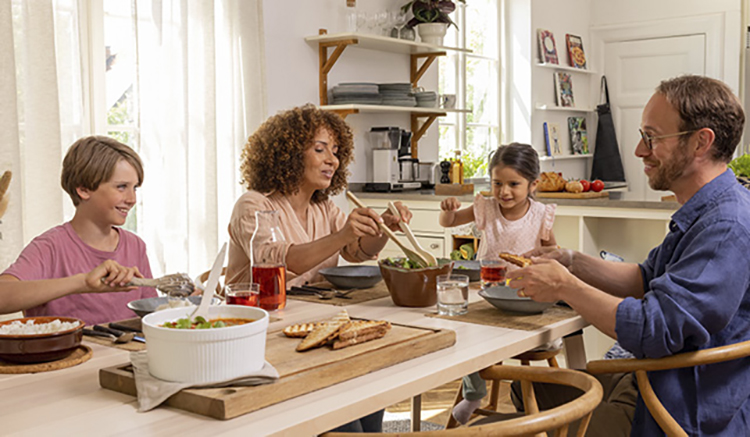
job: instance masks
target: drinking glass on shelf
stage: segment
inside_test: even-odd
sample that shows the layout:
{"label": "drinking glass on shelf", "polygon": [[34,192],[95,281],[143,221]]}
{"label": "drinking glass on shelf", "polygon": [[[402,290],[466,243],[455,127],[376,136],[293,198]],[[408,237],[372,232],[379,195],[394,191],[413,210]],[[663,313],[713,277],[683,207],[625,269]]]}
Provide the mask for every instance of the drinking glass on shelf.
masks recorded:
{"label": "drinking glass on shelf", "polygon": [[256,283],[235,283],[233,284],[229,284],[225,286],[225,295],[227,304],[237,305],[252,306],[257,307],[259,304],[260,284]]}
{"label": "drinking glass on shelf", "polygon": [[403,28],[407,22],[407,16],[406,12],[404,12],[400,9],[394,13],[393,17],[394,25],[397,30],[397,38],[401,39],[401,32]]}
{"label": "drinking glass on shelf", "polygon": [[468,313],[468,301],[469,277],[465,275],[448,274],[450,275],[441,275],[437,277],[437,306],[438,314],[442,315],[455,316]]}
{"label": "drinking glass on shelf", "polygon": [[377,29],[377,34],[384,36],[387,36],[387,32],[389,27],[390,15],[387,11],[383,11],[375,13],[375,18]]}
{"label": "drinking glass on shelf", "polygon": [[498,257],[488,257],[480,258],[480,275],[482,283],[482,287],[485,288],[505,284],[505,278],[507,267]]}

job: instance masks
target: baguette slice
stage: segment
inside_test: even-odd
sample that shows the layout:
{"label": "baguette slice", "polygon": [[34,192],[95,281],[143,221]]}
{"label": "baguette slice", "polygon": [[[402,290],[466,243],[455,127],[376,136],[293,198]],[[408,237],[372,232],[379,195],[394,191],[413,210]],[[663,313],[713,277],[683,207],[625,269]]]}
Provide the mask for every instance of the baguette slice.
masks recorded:
{"label": "baguette slice", "polygon": [[503,252],[499,254],[500,258],[504,260],[520,267],[526,267],[532,264],[531,259],[517,255],[511,254],[509,253]]}
{"label": "baguette slice", "polygon": [[347,347],[352,345],[359,344],[385,336],[389,329],[383,327],[379,327],[364,334],[360,334],[354,337],[348,339],[344,339],[338,338],[333,344],[332,348],[336,350]]}
{"label": "baguette slice", "polygon": [[339,340],[344,340],[355,339],[364,335],[370,334],[372,332],[382,330],[386,332],[392,328],[389,322],[385,321],[357,320],[359,321],[353,321],[343,326],[338,336]]}
{"label": "baguette slice", "polygon": [[331,319],[320,323],[303,339],[297,347],[296,350],[300,352],[325,345],[329,341],[337,336],[341,328],[351,320],[346,310],[343,310]]}
{"label": "baguette slice", "polygon": [[320,326],[324,322],[319,322],[315,323],[305,323],[290,325],[284,328],[283,332],[287,337],[296,338],[303,338],[313,331],[316,327]]}

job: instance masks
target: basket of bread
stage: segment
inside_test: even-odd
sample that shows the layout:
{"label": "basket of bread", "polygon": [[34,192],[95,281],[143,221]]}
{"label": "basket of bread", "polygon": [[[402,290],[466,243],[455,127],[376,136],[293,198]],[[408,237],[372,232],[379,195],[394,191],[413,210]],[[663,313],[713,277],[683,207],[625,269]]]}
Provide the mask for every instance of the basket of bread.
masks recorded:
{"label": "basket of bread", "polygon": [[386,321],[360,320],[352,320],[344,309],[332,318],[317,322],[296,324],[288,326],[283,330],[283,334],[291,338],[302,338],[295,351],[301,352],[328,345],[335,350],[381,338],[386,335],[391,328],[391,324]]}

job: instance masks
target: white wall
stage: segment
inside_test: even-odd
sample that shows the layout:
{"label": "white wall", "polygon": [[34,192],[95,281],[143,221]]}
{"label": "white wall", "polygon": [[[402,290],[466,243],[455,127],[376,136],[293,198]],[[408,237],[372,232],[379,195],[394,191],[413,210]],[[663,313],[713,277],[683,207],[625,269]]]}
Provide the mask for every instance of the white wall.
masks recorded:
{"label": "white wall", "polygon": [[[318,91],[318,47],[305,42],[304,37],[317,35],[320,28],[326,28],[329,35],[345,31],[345,0],[266,0],[263,5],[266,34],[266,54],[268,115],[306,103],[319,104]],[[409,56],[359,49],[349,46],[343,53],[329,74],[329,88],[341,82],[409,82]],[[409,114],[386,115],[356,114],[346,118],[355,135],[355,161],[350,167],[350,182],[369,182],[371,171],[368,158],[372,153],[365,134],[373,126],[398,126],[405,129],[411,129]],[[437,122],[419,142],[419,158],[423,161],[437,161]],[[396,9],[406,1],[400,0],[361,0],[356,3],[358,9],[371,12]],[[420,81],[420,85],[429,90],[437,90],[438,65],[434,64]],[[336,201],[342,206],[345,202]]]}

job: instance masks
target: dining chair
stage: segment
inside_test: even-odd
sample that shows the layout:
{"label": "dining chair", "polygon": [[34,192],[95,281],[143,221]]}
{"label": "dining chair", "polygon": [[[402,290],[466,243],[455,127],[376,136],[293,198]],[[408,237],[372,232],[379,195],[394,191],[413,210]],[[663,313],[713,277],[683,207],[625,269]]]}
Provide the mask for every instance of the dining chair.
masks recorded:
{"label": "dining chair", "polygon": [[[476,437],[481,436],[521,436],[542,434],[548,431],[555,431],[557,436],[567,437],[569,424],[581,420],[577,435],[583,436],[588,426],[593,411],[602,399],[603,391],[601,384],[593,377],[581,371],[551,367],[513,366],[495,365],[479,372],[485,380],[516,380],[521,381],[524,405],[526,413],[515,414],[506,420],[459,428],[397,434],[401,435],[431,437],[460,436]],[[548,410],[540,411],[532,387],[533,382],[556,384],[574,387],[582,391],[582,395],[572,401]],[[347,433],[331,433],[322,434],[326,437],[344,437],[352,434]],[[368,436],[392,436],[395,434],[383,433],[367,433]],[[498,414],[497,418],[504,418],[509,416]],[[496,417],[486,418],[493,421]]]}
{"label": "dining chair", "polygon": [[[547,361],[550,368],[559,368],[556,356],[561,352],[562,347],[552,349],[546,350],[536,350],[528,351],[513,357],[512,358],[520,361],[522,365],[529,366],[532,361]],[[489,416],[497,413],[499,402],[499,396],[501,384],[501,380],[492,380],[489,391],[490,399],[488,404],[475,410],[473,417],[477,415]],[[454,418],[452,414],[449,414],[445,427],[448,429],[459,427],[460,423]],[[463,390],[461,386],[457,390],[451,410],[463,400]],[[501,365],[502,361],[496,364]]]}
{"label": "dining chair", "polygon": [[[619,373],[634,372],[641,395],[647,408],[666,435],[671,436],[687,436],[687,434],[670,414],[657,397],[649,381],[647,372],[699,366],[734,360],[750,356],[750,341],[691,352],[683,353],[657,359],[620,359],[591,361],[587,365],[587,371],[592,374]],[[726,382],[731,385],[731,380]]]}

